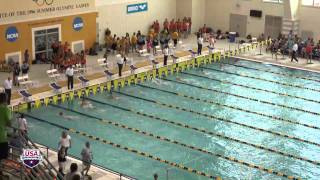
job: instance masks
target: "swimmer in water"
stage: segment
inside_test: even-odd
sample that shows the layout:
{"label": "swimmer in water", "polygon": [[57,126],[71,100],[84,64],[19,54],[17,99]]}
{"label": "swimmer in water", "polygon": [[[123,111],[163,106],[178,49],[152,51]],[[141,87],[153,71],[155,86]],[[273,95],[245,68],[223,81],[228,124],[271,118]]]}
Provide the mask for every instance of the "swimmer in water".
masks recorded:
{"label": "swimmer in water", "polygon": [[94,106],[88,101],[83,98],[80,106],[85,109],[94,109]]}
{"label": "swimmer in water", "polygon": [[67,120],[73,120],[77,118],[76,116],[72,116],[64,115],[64,113],[63,112],[59,112],[59,116],[60,116]]}
{"label": "swimmer in water", "polygon": [[119,100],[120,98],[121,97],[115,96],[112,92],[111,90],[110,92],[110,96],[107,98],[114,100]]}
{"label": "swimmer in water", "polygon": [[201,69],[201,73],[205,75],[208,75],[211,74],[203,69]]}

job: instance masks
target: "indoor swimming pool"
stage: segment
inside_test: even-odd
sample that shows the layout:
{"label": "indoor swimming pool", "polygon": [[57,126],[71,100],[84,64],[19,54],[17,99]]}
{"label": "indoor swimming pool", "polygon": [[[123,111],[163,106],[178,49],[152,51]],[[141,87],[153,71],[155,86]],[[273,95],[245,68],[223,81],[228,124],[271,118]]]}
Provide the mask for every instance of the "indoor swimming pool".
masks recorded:
{"label": "indoor swimming pool", "polygon": [[[106,92],[86,97],[86,107],[81,106],[81,99],[31,110],[26,116],[30,126],[30,137],[36,142],[57,150],[60,135],[63,130],[67,130],[72,138],[72,148],[68,151],[72,155],[80,158],[80,152],[85,142],[91,141],[95,164],[120,172],[139,179],[148,180],[152,179],[154,173],[158,174],[160,179],[181,180],[194,179],[201,180],[219,177],[223,179],[255,179],[259,180],[282,179],[302,179],[315,180],[320,178],[320,127],[319,123],[320,107],[320,74],[286,68],[245,60],[227,59],[221,62],[208,65],[158,79],[126,87],[111,94]],[[59,112],[63,112],[64,116],[60,116]]]}

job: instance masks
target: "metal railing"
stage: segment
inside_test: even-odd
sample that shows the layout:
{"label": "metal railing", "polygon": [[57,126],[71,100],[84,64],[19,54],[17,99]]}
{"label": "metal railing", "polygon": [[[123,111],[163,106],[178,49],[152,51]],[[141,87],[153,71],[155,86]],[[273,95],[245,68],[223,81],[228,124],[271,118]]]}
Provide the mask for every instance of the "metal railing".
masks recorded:
{"label": "metal railing", "polygon": [[[43,155],[42,151],[40,151],[40,152],[42,156],[42,160],[39,165],[33,168],[28,168],[22,164],[21,159],[20,161],[20,156],[22,153],[23,149],[38,149],[43,148],[45,147],[40,147],[37,145],[31,140],[26,136],[22,135],[18,129],[14,127],[10,127],[13,131],[12,130],[11,138],[15,138],[18,142],[19,146],[17,147],[10,145],[9,157],[11,158],[7,159],[3,164],[2,162],[4,168],[5,167],[10,168],[5,170],[5,171],[14,176],[18,176],[22,179],[37,179],[44,180],[63,179],[63,177],[52,164],[48,159],[48,148],[47,151],[47,156]],[[16,170],[20,172],[19,174],[10,172],[9,169],[14,170],[14,168],[18,168]],[[9,166],[12,165],[11,167]]]}

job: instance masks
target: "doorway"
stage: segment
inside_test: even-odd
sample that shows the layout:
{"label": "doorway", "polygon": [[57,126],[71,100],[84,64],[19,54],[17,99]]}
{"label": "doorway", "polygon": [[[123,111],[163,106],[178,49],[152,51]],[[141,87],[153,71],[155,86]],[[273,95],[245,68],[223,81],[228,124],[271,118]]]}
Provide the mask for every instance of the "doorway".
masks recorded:
{"label": "doorway", "polygon": [[234,14],[230,14],[230,26],[229,31],[232,32],[238,32],[240,37],[246,37],[247,29],[247,16],[245,15]]}
{"label": "doorway", "polygon": [[282,29],[282,17],[277,16],[273,16],[267,15],[265,17],[265,35],[266,37],[270,36],[272,38],[277,38],[280,33],[281,33]]}
{"label": "doorway", "polygon": [[33,52],[33,58],[36,62],[39,61],[48,61],[52,59],[52,49],[51,47],[53,43],[57,41],[61,41],[61,25],[53,25],[55,26],[50,26],[35,28],[32,29]]}

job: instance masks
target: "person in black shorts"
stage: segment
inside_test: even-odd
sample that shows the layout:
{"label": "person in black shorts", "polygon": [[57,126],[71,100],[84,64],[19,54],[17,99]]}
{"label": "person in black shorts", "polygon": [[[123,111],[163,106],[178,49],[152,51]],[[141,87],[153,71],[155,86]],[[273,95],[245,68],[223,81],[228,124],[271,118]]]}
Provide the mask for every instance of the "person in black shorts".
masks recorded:
{"label": "person in black shorts", "polygon": [[11,116],[10,109],[7,107],[6,94],[2,92],[1,94],[0,92],[0,178],[3,176],[2,169],[1,170],[2,162],[3,160],[8,158],[8,150],[9,150],[8,146],[7,129],[5,129],[9,126],[11,126]]}

